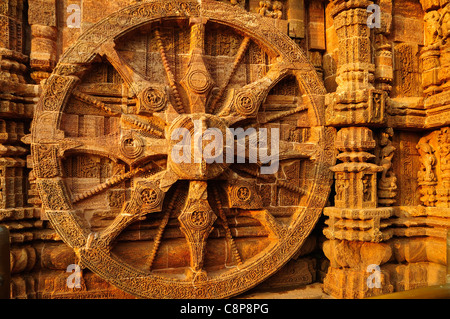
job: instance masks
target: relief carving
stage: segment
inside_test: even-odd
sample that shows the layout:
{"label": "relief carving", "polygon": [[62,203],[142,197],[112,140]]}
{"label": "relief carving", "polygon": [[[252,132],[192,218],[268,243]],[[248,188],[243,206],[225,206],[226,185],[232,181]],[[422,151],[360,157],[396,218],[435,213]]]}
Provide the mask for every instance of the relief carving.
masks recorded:
{"label": "relief carving", "polygon": [[421,161],[421,167],[417,177],[418,177],[419,185],[421,186],[420,193],[422,194],[421,201],[425,206],[435,206],[436,198],[436,189],[437,181],[436,176],[434,171],[437,160],[434,154],[435,152],[431,146],[426,138],[423,138],[417,146],[418,151],[421,156],[420,163]]}
{"label": "relief carving", "polygon": [[393,171],[393,164],[392,162],[395,155],[396,148],[393,146],[392,139],[394,135],[394,131],[391,127],[382,132],[381,135],[379,145],[382,147],[380,153],[380,159],[379,164],[383,169],[381,176],[378,182],[378,192],[379,204],[385,206],[391,205],[395,203],[394,199],[396,195],[397,185],[397,178]]}
{"label": "relief carving", "polygon": [[[46,112],[60,114],[49,121],[51,128],[33,130],[31,140],[38,187],[46,213],[63,240],[75,248],[81,264],[121,289],[136,296],[156,298],[221,298],[239,294],[277,271],[299,248],[313,227],[325,202],[330,185],[330,174],[321,174],[335,159],[322,149],[335,137],[326,135],[323,120],[323,104],[311,96],[324,94],[325,90],[305,55],[292,40],[273,26],[263,24],[263,18],[239,8],[243,2],[232,1],[233,6],[216,1],[199,4],[196,0],[136,3],[113,14],[84,33],[64,55],[55,70],[60,73],[49,76],[36,116],[37,120]],[[211,161],[231,151],[231,157],[241,156],[233,145],[226,144],[226,132],[238,126],[269,129],[282,125],[292,132],[301,130],[301,137],[284,136],[279,152],[282,173],[260,174],[259,163],[250,163],[251,154],[243,156],[246,163]],[[148,242],[149,251],[129,255],[126,246],[133,241]],[[282,19],[282,2],[273,2],[267,14],[276,19]],[[179,161],[177,155],[182,137],[189,140],[181,149],[190,154]],[[264,206],[260,189],[268,189],[273,200]],[[291,217],[287,223],[278,217],[279,208],[284,206]],[[85,69],[67,68],[61,73],[64,65],[85,65]],[[246,242],[253,237],[258,246],[249,249]],[[288,183],[291,172],[296,173],[296,184]],[[218,129],[222,137],[212,134],[210,129]],[[53,155],[38,163],[44,154]],[[48,145],[55,145],[55,151],[47,150]],[[245,23],[250,16],[254,24]]]}
{"label": "relief carving", "polygon": [[[445,243],[450,205],[450,124],[449,110],[450,66],[450,5],[448,0],[380,0],[375,3],[381,10],[380,27],[369,26],[371,1],[273,0],[184,0],[118,1],[104,7],[101,1],[84,1],[81,29],[67,26],[65,5],[55,0],[4,0],[0,6],[0,223],[10,228],[12,249],[12,298],[227,298],[239,295],[271,277],[268,285],[310,284],[317,270],[323,279],[323,292],[338,298],[364,298],[380,294],[445,283]],[[83,269],[80,290],[68,288],[66,267],[75,263]],[[276,171],[265,175],[261,169],[269,167],[261,152],[251,153],[252,147],[278,158]],[[369,288],[370,266],[378,265],[381,288]],[[238,128],[244,129],[245,152],[238,149]],[[304,254],[326,253],[321,261]],[[326,237],[310,236],[313,229]],[[236,133],[229,144],[226,133]],[[329,198],[334,175],[334,194]]]}
{"label": "relief carving", "polygon": [[265,0],[267,1],[260,1],[259,3],[259,7],[257,10],[258,14],[265,17],[270,17],[276,19],[281,19],[283,16],[283,3],[279,1],[269,1]]}

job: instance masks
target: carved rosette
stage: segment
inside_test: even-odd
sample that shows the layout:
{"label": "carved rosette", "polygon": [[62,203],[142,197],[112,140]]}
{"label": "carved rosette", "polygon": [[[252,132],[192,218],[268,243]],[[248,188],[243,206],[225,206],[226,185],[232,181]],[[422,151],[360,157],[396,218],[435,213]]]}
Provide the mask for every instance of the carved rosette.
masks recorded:
{"label": "carved rosette", "polygon": [[144,149],[144,142],[139,136],[127,135],[122,138],[120,145],[120,150],[122,154],[126,157],[130,159],[134,159],[138,157],[143,153]]}
{"label": "carved rosette", "polygon": [[[225,298],[244,292],[275,273],[297,252],[314,226],[329,194],[331,179],[328,169],[334,162],[334,130],[324,127],[324,107],[314,95],[323,95],[325,91],[312,66],[295,43],[261,18],[238,7],[218,2],[178,1],[173,0],[140,3],[127,7],[102,20],[85,32],[65,54],[49,78],[34,116],[31,143],[39,193],[48,217],[63,240],[75,249],[81,264],[128,293],[145,298]],[[292,130],[303,130],[305,138],[297,141],[283,140],[279,150],[281,172],[292,171],[293,180],[283,174],[261,175],[259,163],[208,163],[209,156],[196,158],[212,146],[221,157],[236,146],[218,142],[207,129],[215,128],[222,133],[241,126],[268,129],[289,117],[288,123],[302,123],[301,128],[293,124]],[[237,42],[237,48],[224,47],[229,50],[227,60],[209,52],[204,42],[211,27],[222,31]],[[195,161],[180,164],[171,153],[177,145],[172,136],[176,129],[183,129],[190,142],[185,146]],[[103,86],[85,82],[91,77],[89,64],[106,64],[107,79],[114,78],[116,82],[107,84],[107,93],[97,91]],[[298,105],[281,105],[270,93],[280,83],[289,85],[293,93],[287,100],[295,100]],[[254,72],[254,61],[248,57],[250,47],[263,55],[265,73]],[[152,67],[147,70],[140,59],[132,59],[125,53],[138,49],[128,43],[140,45]],[[132,249],[143,249],[139,253],[127,254],[129,238],[143,242]],[[250,62],[250,78],[241,77],[239,65]],[[257,238],[258,245],[250,250],[245,249],[248,238]],[[290,218],[278,218],[280,205]],[[93,216],[101,216],[102,223],[96,225]],[[175,261],[167,256],[167,251],[176,255]],[[198,139],[199,132],[212,138]],[[262,108],[263,103],[272,103],[272,108]],[[229,247],[228,253],[221,254],[223,247]],[[243,229],[251,232],[244,236],[240,235]],[[229,267],[230,260],[240,267]]]}
{"label": "carved rosette", "polygon": [[157,186],[155,182],[138,182],[137,192],[139,195],[139,206],[144,210],[148,212],[158,212],[162,210],[163,200],[166,194]]}
{"label": "carved rosette", "polygon": [[159,112],[163,111],[167,104],[167,100],[165,92],[160,89],[151,87],[142,91],[139,99],[138,114],[141,114]]}
{"label": "carved rosette", "polygon": [[229,183],[227,191],[228,197],[228,201],[231,208],[254,209],[262,209],[263,206],[261,196],[257,191],[256,185],[245,181],[235,181],[237,182]]}

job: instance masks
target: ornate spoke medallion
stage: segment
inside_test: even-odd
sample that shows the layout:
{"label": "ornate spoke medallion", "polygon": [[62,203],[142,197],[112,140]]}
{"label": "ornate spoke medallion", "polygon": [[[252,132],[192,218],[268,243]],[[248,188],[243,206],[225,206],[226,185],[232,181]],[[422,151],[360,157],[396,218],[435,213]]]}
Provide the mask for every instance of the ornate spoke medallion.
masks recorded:
{"label": "ornate spoke medallion", "polygon": [[[312,66],[295,43],[260,17],[220,2],[177,1],[153,1],[128,7],[103,20],[84,33],[62,58],[46,85],[35,115],[32,131],[32,150],[37,183],[46,214],[62,239],[76,251],[81,264],[122,289],[138,297],[153,298],[225,298],[244,292],[275,273],[296,253],[314,226],[327,199],[331,181],[330,168],[334,159],[334,131],[324,127],[323,87]],[[230,143],[228,136],[240,130],[249,134],[244,138],[248,147],[242,151],[235,134]],[[272,164],[276,169],[267,174],[262,170]],[[251,153],[252,144],[258,146],[258,153]],[[272,156],[270,161],[264,160],[264,151]]]}

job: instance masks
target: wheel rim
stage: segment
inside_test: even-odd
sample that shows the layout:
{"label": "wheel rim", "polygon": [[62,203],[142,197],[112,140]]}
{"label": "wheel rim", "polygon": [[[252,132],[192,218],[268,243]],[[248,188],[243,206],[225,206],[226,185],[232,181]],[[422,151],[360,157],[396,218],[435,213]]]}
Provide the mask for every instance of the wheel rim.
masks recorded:
{"label": "wheel rim", "polygon": [[[330,189],[331,175],[328,169],[334,162],[334,130],[324,127],[323,86],[302,51],[288,37],[269,25],[265,19],[221,3],[208,3],[200,6],[197,1],[163,1],[130,6],[104,19],[83,34],[74,46],[66,52],[47,83],[35,114],[32,130],[32,152],[36,181],[46,214],[62,239],[77,252],[81,264],[128,293],[145,298],[225,298],[241,293],[258,284],[281,268],[299,249],[319,218]],[[298,198],[296,204],[285,209],[293,212],[283,223],[264,207],[258,193],[265,184],[257,181],[263,177],[247,166],[225,165],[212,174],[210,168],[188,168],[200,173],[181,175],[182,169],[174,170],[167,164],[168,152],[152,151],[160,144],[167,149],[168,121],[162,127],[154,124],[154,114],[173,114],[156,119],[193,116],[226,119],[228,128],[242,124],[261,128],[301,112],[307,112],[307,123],[303,124],[309,135],[306,143],[282,141],[282,161],[304,160],[310,170],[307,181],[294,185],[284,176],[271,183],[277,193],[281,188]],[[205,55],[204,41],[191,41],[189,53],[185,58],[190,60],[180,76],[174,76],[160,31],[173,21],[189,27],[191,37],[204,39],[206,28],[212,24],[227,28],[240,36],[241,42],[230,66],[241,64],[250,45],[258,46],[271,61],[264,76],[231,93],[228,87],[234,80],[226,80],[222,85],[215,83],[219,78],[209,73]],[[126,123],[127,129],[120,128],[122,137],[112,142],[115,146],[106,150],[81,138],[67,138],[62,119],[68,103],[75,97]],[[77,90],[83,77],[99,56],[103,56],[116,70],[129,88],[136,105],[134,113],[119,112],[99,99]],[[127,62],[117,43],[140,28],[147,28],[156,35],[155,45],[158,49],[166,76],[166,85],[152,82],[134,71],[130,74],[123,65]],[[66,158],[73,153],[92,153],[107,159],[117,155],[115,160],[127,167],[127,171],[111,177],[102,184],[81,194],[75,194],[63,172]],[[149,270],[145,271],[126,262],[113,251],[117,238],[123,230],[147,216],[161,211],[163,215],[151,249]],[[115,218],[101,231],[93,232],[79,211],[84,201],[127,180],[132,180],[131,193]],[[189,264],[185,276],[162,274],[151,270],[167,225],[172,219],[177,221],[189,247]],[[267,232],[265,248],[243,259],[227,220],[233,209],[239,217],[254,218]],[[299,89],[298,97],[303,101],[294,109],[275,113],[263,120],[259,117],[265,99],[276,86],[286,79],[295,80]],[[213,228],[223,227],[223,239],[232,251],[233,263],[231,268],[224,267],[218,271],[206,271],[204,266],[207,242]],[[281,175],[286,175],[287,166],[281,164]],[[296,148],[295,154],[287,151]]]}

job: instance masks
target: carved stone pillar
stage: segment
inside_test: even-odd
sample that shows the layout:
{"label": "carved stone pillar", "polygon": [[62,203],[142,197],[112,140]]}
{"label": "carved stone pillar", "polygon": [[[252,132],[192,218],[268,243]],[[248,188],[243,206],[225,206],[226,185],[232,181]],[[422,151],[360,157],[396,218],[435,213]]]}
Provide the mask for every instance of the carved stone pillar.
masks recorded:
{"label": "carved stone pillar", "polygon": [[439,58],[440,54],[440,51],[433,47],[425,47],[420,57],[422,61],[423,68],[422,81],[422,86],[426,95],[432,95],[439,92],[440,90],[438,86],[439,82],[438,77],[438,73],[440,66]]}
{"label": "carved stone pillar", "polygon": [[429,1],[421,1],[423,8],[426,12],[424,16],[425,26],[424,24],[425,32],[425,45],[422,51],[421,58],[423,65],[422,86],[426,95],[432,95],[441,91],[439,88],[439,82],[438,75],[440,67],[440,63],[439,59],[440,55],[440,46],[442,42],[442,35],[439,21],[441,16],[438,10],[439,4],[437,7]]}
{"label": "carved stone pillar", "polygon": [[374,65],[371,60],[370,30],[367,25],[367,17],[368,19],[367,8],[371,2],[362,0],[360,1],[335,1],[335,9],[332,13],[339,42],[340,49],[338,76],[338,92],[366,90],[373,87],[373,81]]}
{"label": "carved stone pillar", "polygon": [[323,53],[326,48],[325,37],[325,32],[324,34],[325,27],[324,4],[322,0],[317,0],[315,1],[310,1],[308,4],[308,36],[309,46],[308,55],[310,60],[313,64],[319,75],[322,79],[324,74],[323,63]]}
{"label": "carved stone pillar", "polygon": [[375,74],[375,89],[385,91],[389,94],[391,92],[393,79],[393,66],[392,45],[387,41],[387,37],[390,35],[392,26],[392,0],[380,0],[379,4],[381,11],[381,28],[375,30],[375,44],[374,48]]}
{"label": "carved stone pillar", "polygon": [[[376,142],[370,129],[363,127],[350,127],[341,129],[337,135],[336,146],[338,150],[342,152],[337,158],[343,162],[331,168],[335,172],[336,186],[335,206],[325,208],[324,214],[330,218],[326,221],[327,226],[323,232],[329,241],[324,244],[324,251],[331,264],[324,282],[324,291],[340,298],[361,298],[386,293],[392,291],[388,273],[381,271],[382,284],[374,288],[366,284],[371,273],[366,270],[366,266],[373,265],[379,266],[389,260],[391,253],[390,246],[380,242],[390,239],[393,235],[392,230],[388,229],[387,221],[393,214],[393,207],[378,207],[377,190],[377,173],[385,171],[383,167],[370,162],[376,157],[371,152],[375,147]],[[361,262],[351,261],[353,254],[361,258]],[[371,252],[363,252],[363,247],[370,247]],[[362,261],[364,253],[368,255]],[[367,264],[368,259],[373,262]]]}
{"label": "carved stone pillar", "polygon": [[0,8],[0,58],[1,62],[0,67],[0,80],[9,81],[19,83],[25,83],[24,74],[26,70],[25,62],[27,61],[27,57],[22,53],[23,47],[23,24],[22,20],[23,10],[23,5],[21,0],[10,0],[4,1]]}
{"label": "carved stone pillar", "polygon": [[0,88],[1,92],[0,103],[0,223],[4,217],[14,217],[23,213],[25,196],[25,177],[26,155],[28,151],[20,141],[23,136],[27,126],[26,122],[32,115],[33,105],[29,102],[37,93],[34,87],[26,84],[25,76],[27,56],[23,54],[23,0],[9,0],[3,1],[0,7]]}
{"label": "carved stone pillar", "polygon": [[390,92],[392,88],[393,75],[392,50],[391,52],[392,47],[390,44],[384,43],[381,40],[376,47],[375,56],[376,67],[375,74],[375,86],[378,90],[382,90],[388,93]]}
{"label": "carved stone pillar", "polygon": [[441,90],[446,91],[450,90],[450,2],[441,10],[440,21],[441,33],[443,40],[441,48],[441,52],[440,61],[441,67],[438,73],[438,78],[441,84]]}
{"label": "carved stone pillar", "polygon": [[[338,159],[343,162],[331,168],[335,175],[336,181],[335,185],[336,189],[335,206],[325,208],[324,214],[331,217],[327,224],[331,227],[325,228],[324,233],[331,239],[361,240],[377,242],[391,238],[390,232],[382,227],[378,227],[381,219],[389,218],[392,214],[392,208],[387,207],[381,208],[378,207],[377,191],[377,173],[382,172],[383,167],[370,162],[376,157],[369,152],[375,148],[375,141],[371,130],[363,127],[351,127],[342,129],[338,132],[336,144],[337,149],[343,153],[338,154]],[[350,223],[345,227],[341,227],[336,224],[337,219],[344,219],[344,218],[365,220],[366,227],[359,231],[357,226]],[[354,228],[354,232],[348,233],[345,229],[350,229]],[[349,221],[342,220],[343,225]]]}
{"label": "carved stone pillar", "polygon": [[423,8],[426,13],[424,17],[425,23],[425,44],[421,54],[422,68],[423,66],[422,85],[426,98],[424,102],[424,107],[436,116],[432,117],[430,115],[428,120],[433,127],[438,127],[442,125],[448,125],[449,121],[447,120],[448,116],[441,116],[442,110],[438,109],[449,99],[450,93],[450,3],[448,0],[438,1],[421,1]]}
{"label": "carved stone pillar", "polygon": [[[26,77],[28,57],[24,53],[24,0],[5,0],[0,2],[0,139],[0,224],[5,226],[10,230],[11,254],[11,269],[13,275],[11,279],[11,295],[25,297],[25,291],[33,290],[34,279],[26,280],[19,273],[30,270],[34,265],[31,254],[32,248],[25,248],[24,243],[37,238],[29,231],[37,225],[33,219],[37,217],[38,212],[26,204],[26,177],[27,173],[26,156],[29,151],[21,141],[26,132],[33,114],[35,99],[38,93],[38,87],[26,83]],[[22,254],[25,249],[31,252]],[[21,247],[16,247],[19,242]],[[28,296],[33,297],[32,292]]]}
{"label": "carved stone pillar", "polygon": [[288,28],[288,33],[290,37],[295,38],[305,38],[305,8],[304,0],[297,0],[295,1],[288,1],[286,12],[287,10]]}
{"label": "carved stone pillar", "polygon": [[448,261],[446,257],[446,240],[449,227],[450,203],[450,128],[446,127],[434,131],[423,136],[416,145],[420,158],[420,168],[417,174],[421,205],[417,206],[409,205],[395,207],[395,218],[391,219],[391,225],[395,237],[390,240],[394,258],[384,268],[389,271],[396,291],[401,291],[446,283],[446,273]]}
{"label": "carved stone pillar", "polygon": [[31,34],[32,38],[31,42],[30,65],[33,70],[31,77],[38,83],[42,80],[48,78],[56,64],[57,58],[57,51],[56,46],[57,34],[56,7],[55,0],[30,0],[29,3],[28,18],[31,29]]}
{"label": "carved stone pillar", "polygon": [[374,80],[375,66],[372,60],[372,53],[371,32],[367,24],[368,17],[367,8],[372,2],[366,0],[350,1],[337,0],[333,2],[335,6],[331,13],[339,42],[339,62],[336,81],[338,85],[336,93],[327,96],[328,113],[327,123],[331,125],[345,125],[369,123],[379,124],[383,122],[386,96],[385,91],[374,89]]}

